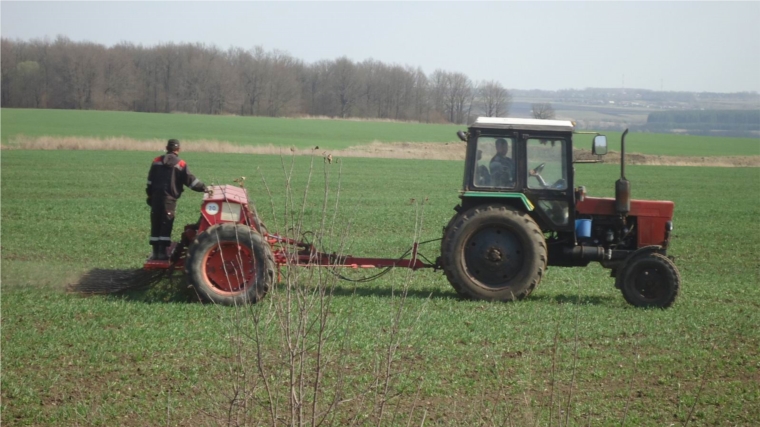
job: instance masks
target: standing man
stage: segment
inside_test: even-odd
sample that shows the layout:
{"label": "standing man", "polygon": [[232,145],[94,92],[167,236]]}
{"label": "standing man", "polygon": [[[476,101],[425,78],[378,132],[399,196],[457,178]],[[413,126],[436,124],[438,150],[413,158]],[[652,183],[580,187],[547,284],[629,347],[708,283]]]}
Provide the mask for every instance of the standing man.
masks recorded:
{"label": "standing man", "polygon": [[489,166],[493,185],[499,187],[510,187],[514,184],[515,166],[513,160],[507,156],[509,149],[508,141],[504,138],[497,138],[495,142],[496,153],[491,160]]}
{"label": "standing man", "polygon": [[175,139],[169,139],[166,148],[167,153],[154,159],[148,175],[146,191],[148,196],[147,202],[151,207],[151,232],[150,243],[153,247],[152,260],[169,260],[166,250],[171,245],[171,235],[175,214],[177,201],[184,190],[183,186],[187,186],[198,192],[204,192],[208,190],[203,182],[190,173],[186,163],[177,156],[180,150],[180,142]]}

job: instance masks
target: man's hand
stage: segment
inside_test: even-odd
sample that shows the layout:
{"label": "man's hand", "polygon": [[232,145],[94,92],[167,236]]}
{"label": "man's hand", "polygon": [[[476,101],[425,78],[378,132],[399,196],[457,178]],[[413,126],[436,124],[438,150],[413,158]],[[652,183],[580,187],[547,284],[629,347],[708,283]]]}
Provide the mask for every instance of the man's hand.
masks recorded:
{"label": "man's hand", "polygon": [[152,206],[151,198],[149,195],[146,199],[146,202],[148,206]]}

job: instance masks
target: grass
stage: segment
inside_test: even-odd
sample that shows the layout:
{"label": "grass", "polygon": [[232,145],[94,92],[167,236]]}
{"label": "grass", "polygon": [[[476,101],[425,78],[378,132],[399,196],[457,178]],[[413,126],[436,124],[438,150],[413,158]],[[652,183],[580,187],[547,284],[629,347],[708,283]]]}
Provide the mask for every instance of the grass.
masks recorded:
{"label": "grass", "polygon": [[[409,401],[420,385],[420,409],[412,415],[419,426],[424,408],[426,425],[485,424],[485,413],[511,414],[517,425],[557,425],[558,399],[571,424],[619,425],[628,405],[626,425],[684,425],[702,382],[706,381],[689,425],[751,425],[760,419],[760,289],[760,231],[756,224],[760,202],[752,193],[760,181],[760,168],[740,169],[630,166],[626,171],[635,198],[675,200],[676,206],[673,251],[683,278],[682,295],[670,310],[641,310],[628,307],[605,270],[593,265],[584,269],[550,268],[540,287],[525,301],[508,305],[459,300],[440,272],[420,271],[411,275],[405,327],[398,355],[400,401]],[[137,268],[148,253],[148,214],[142,191],[150,157],[139,152],[2,151],[2,422],[6,425],[214,425],[209,415],[223,411],[230,391],[230,369],[235,355],[230,345],[232,309],[185,302],[185,294],[167,282],[155,289],[122,297],[80,297],[64,293],[61,287],[89,268]],[[352,225],[350,254],[373,256],[399,256],[411,243],[417,201],[427,197],[423,239],[437,238],[453,212],[462,172],[461,162],[343,158],[339,223]],[[380,340],[393,314],[392,292],[402,286],[408,271],[397,270],[368,285],[340,284],[332,308],[336,319],[353,319],[346,369],[352,378],[348,391],[364,386],[382,349]],[[264,173],[275,197],[275,215],[283,216],[283,170],[278,156],[187,153],[183,156],[202,180],[228,183],[242,174],[264,219],[273,222],[268,200],[257,176]],[[613,196],[617,165],[576,165],[577,179],[592,195]],[[196,221],[200,195],[188,191],[180,202],[177,225]],[[296,158],[296,188],[303,188],[309,158]],[[306,214],[312,221],[319,215],[319,190],[314,190]],[[321,173],[316,173],[311,188],[322,188]],[[554,392],[553,423],[549,419],[550,392]],[[436,257],[435,244],[421,252]],[[572,381],[573,400],[567,403]]]}
{"label": "grass", "polygon": [[[94,138],[125,137],[140,140],[166,140],[173,137],[182,140],[210,140],[230,142],[235,144],[289,146],[300,148],[342,149],[375,141],[386,142],[458,142],[455,133],[466,126],[388,122],[223,116],[179,114],[156,114],[125,112],[62,110],[7,109],[1,111],[2,143],[5,144],[19,134],[27,137],[54,136],[77,136]],[[760,139],[634,133],[627,136],[627,150],[631,153],[676,156],[741,156],[760,155]],[[607,132],[610,149],[619,151],[620,132]],[[591,135],[577,135],[575,147],[591,149]]]}
{"label": "grass", "polygon": [[[740,138],[701,136],[669,134],[639,133],[629,133],[626,137],[626,152],[668,156],[756,156],[760,155],[760,138]],[[607,137],[610,150],[620,151],[621,132],[606,131],[604,133]],[[580,142],[584,137],[588,137],[588,144],[575,142],[576,147],[591,149],[591,136],[580,136]],[[576,136],[575,141],[579,140]]]}

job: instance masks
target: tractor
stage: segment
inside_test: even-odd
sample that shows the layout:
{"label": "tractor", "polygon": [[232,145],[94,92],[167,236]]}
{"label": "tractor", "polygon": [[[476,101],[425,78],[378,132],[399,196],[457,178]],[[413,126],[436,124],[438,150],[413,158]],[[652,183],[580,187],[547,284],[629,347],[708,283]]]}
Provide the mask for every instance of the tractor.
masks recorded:
{"label": "tractor", "polygon": [[[274,286],[280,266],[324,266],[332,268],[426,268],[441,269],[457,293],[464,298],[495,301],[509,301],[524,299],[539,285],[548,266],[583,267],[594,261],[609,269],[626,301],[634,306],[667,308],[672,305],[679,292],[680,274],[667,252],[672,228],[674,202],[630,200],[631,184],[625,178],[625,130],[621,142],[621,177],[616,183],[615,199],[588,197],[584,186],[574,187],[573,144],[574,128],[571,121],[503,118],[479,118],[467,129],[456,134],[467,144],[461,202],[454,208],[455,213],[443,230],[439,257],[433,262],[421,262],[416,242],[402,258],[365,258],[320,252],[311,244],[268,232],[243,188],[229,185],[215,186],[203,198],[199,223],[186,225],[181,239],[169,248],[169,261],[145,261],[145,270],[183,268],[189,281],[204,300],[227,305],[257,302]],[[592,152],[597,158],[607,153],[607,141],[604,135],[593,133]]]}
{"label": "tractor", "polygon": [[[631,200],[630,182],[625,179],[625,130],[621,142],[621,177],[616,183],[615,199],[588,197],[584,186],[575,187],[573,148],[574,125],[571,121],[498,118],[478,118],[466,133],[459,131],[458,135],[467,145],[463,187],[456,213],[445,228],[438,262],[455,290],[464,297],[505,301],[523,299],[539,285],[548,266],[583,267],[594,261],[609,269],[626,301],[635,306],[670,307],[679,293],[680,276],[672,259],[667,257],[674,207],[674,202]],[[606,136],[594,133],[592,153],[600,157],[608,152]],[[505,171],[498,157],[508,157],[513,167]],[[496,151],[505,143],[507,153]]]}

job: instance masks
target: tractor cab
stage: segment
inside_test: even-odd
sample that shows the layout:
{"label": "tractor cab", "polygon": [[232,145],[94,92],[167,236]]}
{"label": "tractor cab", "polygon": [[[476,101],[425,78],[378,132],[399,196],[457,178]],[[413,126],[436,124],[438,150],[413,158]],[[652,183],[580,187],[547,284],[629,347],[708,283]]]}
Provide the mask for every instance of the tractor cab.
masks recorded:
{"label": "tractor cab", "polygon": [[574,127],[571,121],[481,117],[477,119],[464,136],[467,143],[466,164],[461,198],[463,208],[483,203],[484,199],[497,199],[503,203],[528,211],[541,228],[570,232],[574,230],[574,213],[572,208],[575,203],[572,138]]}

